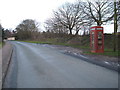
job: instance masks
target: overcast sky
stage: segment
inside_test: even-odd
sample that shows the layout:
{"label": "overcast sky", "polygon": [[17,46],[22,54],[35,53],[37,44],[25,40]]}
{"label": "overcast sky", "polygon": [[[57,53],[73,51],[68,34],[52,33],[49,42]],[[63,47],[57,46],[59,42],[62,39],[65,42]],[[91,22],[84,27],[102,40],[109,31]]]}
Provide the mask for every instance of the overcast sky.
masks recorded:
{"label": "overcast sky", "polygon": [[[43,30],[43,26],[42,26],[46,19],[51,17],[53,12],[53,10],[57,9],[60,6],[66,2],[72,2],[72,3],[76,1],[77,0],[0,0],[0,22],[5,29],[15,29],[18,24],[21,24],[19,23],[23,21],[21,20],[30,19],[36,20],[36,21],[41,23],[42,28]],[[113,27],[114,26],[110,27],[112,26],[107,26],[105,30],[106,33],[108,31],[113,32],[113,30],[111,30]]]}
{"label": "overcast sky", "polygon": [[27,19],[33,19],[39,22],[41,22],[41,25],[48,17],[49,19],[52,14],[53,10],[57,9],[60,6],[66,2],[73,2],[76,0],[0,0],[0,22],[4,28],[9,28],[7,29],[11,28],[14,29],[22,20]]}

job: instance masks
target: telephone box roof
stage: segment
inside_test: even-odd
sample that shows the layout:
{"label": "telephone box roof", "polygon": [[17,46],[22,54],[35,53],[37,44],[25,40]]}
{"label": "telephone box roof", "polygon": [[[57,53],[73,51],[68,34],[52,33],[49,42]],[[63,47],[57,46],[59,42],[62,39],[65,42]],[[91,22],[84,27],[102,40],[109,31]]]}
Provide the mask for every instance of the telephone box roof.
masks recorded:
{"label": "telephone box roof", "polygon": [[94,27],[90,27],[93,28],[104,28],[101,26],[92,26]]}

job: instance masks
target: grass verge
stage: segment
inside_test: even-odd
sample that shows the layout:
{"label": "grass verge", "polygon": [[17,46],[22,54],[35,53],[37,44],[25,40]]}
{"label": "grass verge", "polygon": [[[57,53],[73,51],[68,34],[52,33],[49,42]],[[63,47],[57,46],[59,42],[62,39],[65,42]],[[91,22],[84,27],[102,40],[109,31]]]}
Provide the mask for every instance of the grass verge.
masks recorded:
{"label": "grass verge", "polygon": [[0,42],[0,49],[2,46],[2,42]]}
{"label": "grass verge", "polygon": [[24,42],[32,43],[45,44],[49,44],[56,45],[69,46],[74,48],[81,49],[85,52],[82,53],[93,55],[102,55],[107,56],[118,57],[119,54],[117,53],[120,53],[120,51],[116,51],[115,53],[112,49],[106,49],[105,47],[104,53],[94,53],[90,52],[90,47],[88,46],[83,46],[71,44],[64,43],[60,43],[48,41],[40,42],[42,41],[21,41]]}
{"label": "grass verge", "polygon": [[85,54],[98,55],[110,56],[114,57],[118,57],[120,52],[120,51],[116,51],[115,53],[112,49],[106,49],[105,47],[104,52],[105,53],[93,53],[89,51],[83,53],[85,53]]}
{"label": "grass verge", "polygon": [[4,42],[0,42],[0,48],[2,48],[4,46]]}

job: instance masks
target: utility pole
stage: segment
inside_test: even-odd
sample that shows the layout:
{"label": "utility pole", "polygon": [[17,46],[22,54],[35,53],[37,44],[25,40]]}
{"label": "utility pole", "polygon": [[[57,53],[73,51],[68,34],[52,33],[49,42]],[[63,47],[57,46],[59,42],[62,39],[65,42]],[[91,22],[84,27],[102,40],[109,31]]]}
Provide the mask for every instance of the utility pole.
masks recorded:
{"label": "utility pole", "polygon": [[117,13],[116,4],[116,0],[114,0],[114,43],[113,41],[114,45],[113,49],[114,53],[116,50],[117,39],[116,41],[117,38],[116,36],[117,30]]}
{"label": "utility pole", "polygon": [[[120,40],[120,0],[118,0],[118,8],[117,6],[118,10],[118,31],[117,29],[118,35],[118,58],[120,58],[119,54],[120,56],[120,42],[119,44]],[[119,62],[119,64],[120,64],[120,63]]]}

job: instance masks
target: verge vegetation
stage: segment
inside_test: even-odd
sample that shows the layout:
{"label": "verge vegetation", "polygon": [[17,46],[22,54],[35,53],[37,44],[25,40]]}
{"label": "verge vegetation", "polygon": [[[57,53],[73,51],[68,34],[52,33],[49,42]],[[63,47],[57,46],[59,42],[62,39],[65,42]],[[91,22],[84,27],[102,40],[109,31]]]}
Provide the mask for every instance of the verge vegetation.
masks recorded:
{"label": "verge vegetation", "polygon": [[0,49],[2,46],[2,42],[0,42]]}
{"label": "verge vegetation", "polygon": [[105,49],[104,47],[104,53],[92,53],[90,50],[90,39],[89,41],[90,37],[89,35],[81,36],[74,37],[73,39],[69,40],[68,41],[63,38],[45,38],[47,39],[37,41],[27,40],[22,41],[22,42],[26,42],[40,44],[46,44],[57,45],[68,46],[82,50],[83,50],[84,55],[85,54],[98,55],[103,55],[107,56],[118,57],[118,55],[120,52],[120,51],[117,50],[115,53],[113,50],[113,40],[112,36],[114,35],[111,34],[106,34],[104,35],[105,39],[104,41],[104,45]]}

